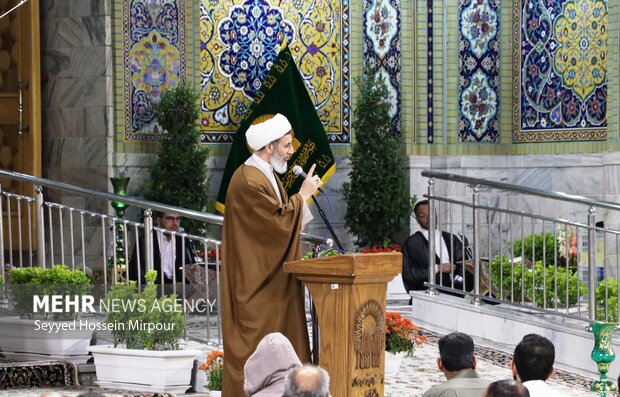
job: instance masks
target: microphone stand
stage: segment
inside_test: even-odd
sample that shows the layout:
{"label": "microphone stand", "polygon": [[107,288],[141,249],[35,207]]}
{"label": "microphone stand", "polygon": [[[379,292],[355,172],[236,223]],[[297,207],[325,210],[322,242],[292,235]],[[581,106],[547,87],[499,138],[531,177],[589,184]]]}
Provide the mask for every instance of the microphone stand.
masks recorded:
{"label": "microphone stand", "polygon": [[[318,365],[319,361],[319,350],[320,338],[318,324],[318,320],[315,307],[312,298],[310,298],[310,311],[312,327],[312,360],[315,365]],[[329,221],[326,216],[319,204],[314,195],[311,195],[312,199],[318,210],[321,217],[332,237],[336,245],[341,252],[345,252]],[[323,191],[319,189],[321,192]]]}
{"label": "microphone stand", "polygon": [[345,251],[344,250],[330,223],[325,215],[325,214],[322,209],[319,205],[314,195],[312,195],[312,199],[318,210],[321,217],[332,237],[333,238],[336,245],[341,252]]}

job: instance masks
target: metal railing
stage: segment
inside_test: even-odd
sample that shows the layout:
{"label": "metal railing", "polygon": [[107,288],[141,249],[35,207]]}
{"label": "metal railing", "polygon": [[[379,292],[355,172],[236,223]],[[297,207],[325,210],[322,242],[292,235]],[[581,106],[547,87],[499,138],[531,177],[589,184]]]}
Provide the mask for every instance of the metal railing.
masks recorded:
{"label": "metal railing", "polygon": [[[183,309],[187,320],[196,323],[194,329],[199,331],[197,337],[221,345],[220,278],[220,253],[221,241],[217,238],[187,234],[183,230],[169,231],[153,224],[153,210],[162,213],[173,213],[217,227],[223,225],[223,216],[196,211],[141,199],[88,189],[65,183],[4,170],[0,170],[0,178],[34,185],[34,197],[4,191],[0,184],[0,269],[29,266],[49,267],[59,263],[74,269],[78,268],[88,273],[95,284],[101,284],[104,293],[114,284],[134,279],[140,285],[143,279],[143,272],[154,267],[154,239],[170,238],[172,245],[170,252],[172,263],[176,263],[176,245],[181,244],[182,281],[177,279],[176,272],[172,272],[173,284],[166,286],[164,282],[164,271],[158,275],[161,292],[180,294],[184,302],[188,299],[202,299],[207,309],[202,316],[191,314],[184,303]],[[82,197],[89,200],[98,199],[95,205],[98,209],[82,209],[45,200],[43,188],[68,192],[73,197]],[[143,210],[143,221],[123,219],[109,214],[111,201],[124,203]],[[303,243],[313,246],[324,242],[322,237],[302,233],[301,239]]]}
{"label": "metal railing", "polygon": [[[472,304],[483,302],[510,304],[587,321],[617,321],[620,304],[617,292],[617,277],[620,272],[620,227],[597,222],[595,218],[620,210],[620,205],[612,202],[560,192],[555,192],[435,171],[423,171],[421,175],[428,178],[429,215],[429,230],[439,229],[451,234],[446,248],[451,253],[456,243],[465,245],[465,254],[455,263],[451,273],[439,273],[439,282],[427,283],[431,295],[439,290],[473,296]],[[429,233],[429,274],[434,274],[436,244],[444,244],[436,239],[434,233]],[[473,284],[455,287],[455,272],[462,275],[473,274]],[[615,219],[607,215],[604,219]]]}

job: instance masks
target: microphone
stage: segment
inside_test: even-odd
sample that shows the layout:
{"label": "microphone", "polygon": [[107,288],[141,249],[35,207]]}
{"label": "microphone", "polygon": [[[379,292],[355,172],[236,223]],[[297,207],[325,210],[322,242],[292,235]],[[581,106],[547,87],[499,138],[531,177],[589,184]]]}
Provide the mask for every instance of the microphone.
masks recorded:
{"label": "microphone", "polygon": [[[306,179],[307,175],[303,170],[301,166],[297,165],[295,165],[292,170],[293,174],[299,176],[301,176]],[[317,188],[319,192],[323,193],[322,189],[319,187]]]}
{"label": "microphone", "polygon": [[[311,197],[317,208],[319,212],[319,214],[333,238],[334,242],[341,252],[345,252],[329,221],[326,216],[313,194]],[[303,170],[301,166],[295,165],[292,170],[293,173],[298,176],[307,177],[307,174]],[[327,194],[319,188],[316,188],[323,194],[328,198]]]}
{"label": "microphone", "polygon": [[307,175],[303,170],[301,166],[297,165],[296,164],[293,168],[292,172],[296,175],[300,175],[305,178],[307,177]]}

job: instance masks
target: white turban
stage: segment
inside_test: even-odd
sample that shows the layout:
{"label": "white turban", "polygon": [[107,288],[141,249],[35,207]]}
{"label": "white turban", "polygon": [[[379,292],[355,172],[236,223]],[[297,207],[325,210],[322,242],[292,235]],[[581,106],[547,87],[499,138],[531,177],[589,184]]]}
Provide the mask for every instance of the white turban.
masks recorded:
{"label": "white turban", "polygon": [[280,138],[291,131],[292,127],[286,117],[278,113],[273,117],[260,123],[251,125],[246,132],[246,137],[248,145],[255,151],[259,150],[268,144]]}

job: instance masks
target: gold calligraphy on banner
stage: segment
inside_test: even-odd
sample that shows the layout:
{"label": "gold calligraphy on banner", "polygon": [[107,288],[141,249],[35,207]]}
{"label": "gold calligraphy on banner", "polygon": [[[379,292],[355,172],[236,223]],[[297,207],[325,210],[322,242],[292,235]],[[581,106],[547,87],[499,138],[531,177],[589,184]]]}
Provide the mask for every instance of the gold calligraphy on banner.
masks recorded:
{"label": "gold calligraphy on banner", "polygon": [[[290,53],[284,53],[283,59],[279,59],[274,66],[275,70],[281,75],[285,72],[289,64],[291,57]],[[259,108],[259,106],[267,94],[261,91],[259,91],[256,95],[253,101],[255,107],[250,107],[247,114],[246,118],[251,118],[252,114],[254,110]],[[278,78],[272,75],[268,75],[266,79],[263,84],[270,90],[272,89]]]}
{"label": "gold calligraphy on banner", "polygon": [[[299,165],[303,169],[305,169],[309,158],[317,149],[315,141],[306,141],[303,146],[300,153],[295,161],[295,165]],[[293,174],[291,167],[284,176],[282,181],[285,189],[287,190],[291,188],[297,177],[297,175]],[[325,163],[325,158],[324,160],[322,156],[321,160]]]}

